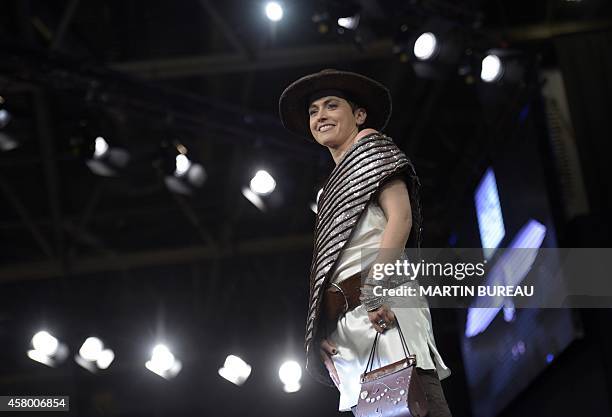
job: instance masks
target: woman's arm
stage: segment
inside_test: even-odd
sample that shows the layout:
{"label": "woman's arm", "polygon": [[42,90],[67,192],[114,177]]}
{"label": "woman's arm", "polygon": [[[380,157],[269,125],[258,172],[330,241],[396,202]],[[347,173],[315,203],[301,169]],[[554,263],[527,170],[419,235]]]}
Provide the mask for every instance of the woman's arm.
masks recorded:
{"label": "woman's arm", "polygon": [[[408,191],[404,182],[400,179],[395,179],[386,184],[381,191],[378,201],[388,221],[382,235],[379,253],[374,262],[376,264],[394,263],[399,259],[409,237],[412,225],[412,213]],[[384,298],[373,296],[372,271],[370,271],[367,281],[362,290],[362,298],[368,312],[369,317],[375,329],[381,333],[386,329],[380,325],[381,320],[389,326],[395,319],[393,312],[384,303]]]}

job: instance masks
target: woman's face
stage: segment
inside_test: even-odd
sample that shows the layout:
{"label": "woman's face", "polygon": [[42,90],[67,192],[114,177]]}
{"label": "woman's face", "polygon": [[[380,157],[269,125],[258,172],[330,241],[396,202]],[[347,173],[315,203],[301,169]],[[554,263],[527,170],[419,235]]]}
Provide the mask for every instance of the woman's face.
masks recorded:
{"label": "woman's face", "polygon": [[326,147],[335,148],[340,146],[355,137],[358,132],[358,126],[362,125],[365,121],[366,115],[365,109],[359,108],[353,111],[349,103],[344,99],[334,96],[327,96],[316,100],[310,105],[308,110],[310,130],[313,136],[318,143]]}

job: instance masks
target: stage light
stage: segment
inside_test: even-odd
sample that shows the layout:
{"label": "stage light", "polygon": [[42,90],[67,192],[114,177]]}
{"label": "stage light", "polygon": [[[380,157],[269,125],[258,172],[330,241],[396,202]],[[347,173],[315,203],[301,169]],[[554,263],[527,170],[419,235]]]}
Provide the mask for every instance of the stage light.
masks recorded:
{"label": "stage light", "polygon": [[218,372],[220,376],[238,386],[240,386],[247,380],[250,375],[252,368],[243,360],[239,357],[234,355],[228,355],[222,368],[220,368]]}
{"label": "stage light", "polygon": [[163,372],[167,371],[172,368],[175,362],[175,357],[166,346],[162,345],[158,345],[154,347],[151,360],[151,365]]}
{"label": "stage light", "polygon": [[358,27],[360,18],[360,14],[355,14],[357,15],[346,17],[341,17],[337,19],[338,26],[345,28],[345,29],[354,30]]}
{"label": "stage light", "polygon": [[420,35],[415,41],[413,50],[415,57],[421,60],[427,60],[431,58],[436,53],[438,49],[437,40],[436,36],[430,32],[425,32]]}
{"label": "stage light", "polygon": [[503,67],[502,63],[500,59],[497,55],[491,54],[485,57],[482,61],[481,74],[481,79],[485,82],[494,82],[500,80],[503,74]]}
{"label": "stage light", "polygon": [[241,191],[245,198],[260,210],[264,212],[270,209],[280,207],[283,202],[283,195],[282,191],[277,190],[277,184],[273,176],[267,171],[263,169],[258,169],[251,179],[244,182]]}
{"label": "stage light", "polygon": [[151,359],[145,363],[146,368],[162,377],[166,379],[170,379],[176,376],[180,372],[182,365],[180,361],[176,359],[168,347],[162,344],[158,344],[153,349]]}
{"label": "stage light", "polygon": [[189,169],[192,165],[190,160],[185,155],[181,154],[180,154],[176,156],[176,162],[175,175],[177,176],[181,176],[185,174]]}
{"label": "stage light", "polygon": [[32,341],[32,345],[34,349],[40,352],[45,355],[50,356],[54,355],[58,351],[59,343],[58,339],[53,336],[46,331],[40,331],[33,336]]}
{"label": "stage light", "polygon": [[104,349],[106,350],[101,351],[97,358],[96,363],[99,369],[107,369],[113,361],[115,357],[115,356],[113,351],[109,349]]}
{"label": "stage light", "polygon": [[432,18],[421,26],[420,30],[408,38],[405,31],[398,33],[396,43],[393,49],[394,53],[398,54],[400,61],[410,62],[417,76],[432,79],[448,79],[456,73],[459,62],[463,54],[466,41],[466,33],[454,22],[439,18]]}
{"label": "stage light", "polygon": [[11,114],[5,109],[0,109],[0,128],[3,128],[7,126],[11,119]]}
{"label": "stage light", "polygon": [[281,20],[283,16],[284,12],[282,6],[277,2],[268,2],[265,6],[265,12],[268,19],[274,22]]}
{"label": "stage light", "polygon": [[105,138],[101,136],[96,136],[94,143],[92,158],[88,159],[86,163],[87,165],[93,173],[102,176],[116,176],[120,171],[126,167],[130,159],[130,154],[124,149],[116,147],[111,147]]}
{"label": "stage light", "polygon": [[[0,133],[0,151],[9,151],[14,149],[18,147],[19,143],[12,135],[5,131]],[[0,129],[4,129],[10,122],[12,118],[11,113],[6,109],[2,108],[0,111]],[[4,105],[4,98],[0,95],[0,105]]]}
{"label": "stage light", "polygon": [[175,149],[171,152],[179,152],[174,157],[172,169],[166,169],[167,174],[164,179],[167,186],[173,192],[186,195],[191,195],[197,189],[202,187],[206,180],[207,175],[202,165],[189,159],[187,155],[187,148],[180,144],[176,144]]}
{"label": "stage light", "polygon": [[276,186],[276,182],[272,176],[268,172],[264,170],[258,170],[250,182],[250,187],[251,191],[259,195],[265,196],[269,194],[274,190]]}
{"label": "stage light", "polygon": [[100,339],[94,337],[90,337],[85,340],[79,351],[79,355],[85,359],[89,361],[96,361],[103,349],[103,345]]}
{"label": "stage light", "polygon": [[100,158],[102,157],[108,152],[109,146],[105,139],[102,137],[98,137],[95,139],[94,152],[94,158]]}
{"label": "stage light", "polygon": [[89,337],[84,342],[75,358],[75,362],[84,368],[94,373],[99,369],[107,369],[114,359],[114,354],[112,350],[108,349],[104,349],[104,345],[102,341],[96,337]]}
{"label": "stage light", "polygon": [[31,344],[33,348],[27,352],[28,357],[33,360],[44,364],[51,367],[55,366],[64,360],[68,353],[68,348],[48,332],[44,330],[38,332],[32,337]]}
{"label": "stage light", "polygon": [[298,391],[301,387],[300,382],[302,374],[302,370],[300,365],[294,361],[286,361],[280,366],[279,371],[279,378],[284,386],[284,391],[290,393]]}

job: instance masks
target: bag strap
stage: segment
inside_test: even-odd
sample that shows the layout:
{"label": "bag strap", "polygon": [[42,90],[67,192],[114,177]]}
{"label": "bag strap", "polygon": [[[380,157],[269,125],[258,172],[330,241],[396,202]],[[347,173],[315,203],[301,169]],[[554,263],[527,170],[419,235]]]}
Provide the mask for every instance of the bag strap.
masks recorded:
{"label": "bag strap", "polygon": [[[374,362],[375,353],[378,342],[379,341],[380,333],[376,331],[376,334],[365,369],[364,374],[370,372]],[[410,353],[399,323],[396,316],[396,324],[406,359],[410,356]]]}

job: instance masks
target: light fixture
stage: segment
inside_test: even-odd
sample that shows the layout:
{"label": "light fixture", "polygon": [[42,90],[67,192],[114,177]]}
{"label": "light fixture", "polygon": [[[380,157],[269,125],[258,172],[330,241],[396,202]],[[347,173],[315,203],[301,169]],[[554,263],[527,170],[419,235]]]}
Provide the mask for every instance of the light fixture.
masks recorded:
{"label": "light fixture", "polygon": [[207,175],[202,165],[191,160],[188,156],[188,150],[184,145],[177,143],[172,149],[171,153],[172,159],[170,166],[166,169],[166,173],[164,180],[168,189],[173,192],[186,195],[190,195],[194,193],[196,189],[201,188],[207,179]]}
{"label": "light fixture", "polygon": [[96,337],[88,337],[84,342],[75,357],[75,362],[84,368],[94,373],[99,369],[107,369],[114,360],[114,352],[110,349],[105,349],[102,341]]}
{"label": "light fixture", "polygon": [[28,357],[33,360],[51,367],[53,367],[60,363],[68,356],[68,348],[46,330],[43,330],[38,332],[32,337],[31,344],[33,348],[27,352]]}
{"label": "light fixture", "polygon": [[117,147],[111,147],[105,137],[101,136],[97,136],[94,140],[93,145],[93,155],[85,162],[91,171],[97,175],[104,176],[117,176],[128,164],[130,159],[130,155],[127,150]]}
{"label": "light fixture", "polygon": [[[464,51],[465,35],[455,23],[439,18],[432,18],[421,26],[421,30],[406,40],[398,40],[394,51],[400,54],[400,58],[404,57],[403,62],[410,61],[416,74],[421,78],[440,79],[448,78],[456,71],[461,57]],[[399,34],[400,39],[405,39],[407,35]]]}
{"label": "light fixture", "polygon": [[507,88],[509,92],[514,89],[523,81],[525,73],[530,64],[529,60],[525,54],[520,51],[503,48],[492,49],[486,52],[484,57],[480,62],[480,77],[484,84],[488,90],[500,90],[491,88],[488,86],[500,86],[502,89]]}
{"label": "light fixture", "polygon": [[0,109],[0,128],[3,128],[7,126],[10,121],[12,117],[8,110],[4,109]]}
{"label": "light fixture", "polygon": [[497,55],[491,54],[485,57],[482,61],[481,68],[481,79],[485,82],[494,82],[500,80],[503,74],[503,68],[501,60]]}
{"label": "light fixture", "polygon": [[244,186],[241,191],[242,191],[243,196],[259,209],[262,211],[266,211],[268,207],[268,203],[272,201],[272,194],[276,187],[276,182],[272,175],[263,169],[259,169],[254,175],[249,182],[249,187]]}
{"label": "light fixture", "polygon": [[356,14],[353,16],[341,17],[337,19],[337,25],[346,29],[353,30],[357,29],[360,19],[360,14]]}
{"label": "light fixture", "polygon": [[274,190],[276,186],[276,182],[272,176],[265,170],[258,170],[251,180],[250,183],[250,190],[257,194],[264,196],[269,194]]}
{"label": "light fixture", "polygon": [[182,368],[182,364],[171,352],[168,347],[162,344],[157,344],[152,351],[151,359],[145,363],[146,368],[160,376],[166,379],[170,379],[175,377],[179,373]]}
{"label": "light fixture", "polygon": [[218,372],[220,376],[238,386],[240,386],[247,380],[250,375],[252,368],[243,360],[239,357],[234,355],[228,355],[222,368],[219,369]]}
{"label": "light fixture", "polygon": [[[0,151],[9,151],[14,149],[18,147],[19,143],[12,135],[5,131],[0,131]],[[0,108],[0,129],[4,129],[9,124],[12,119],[12,115],[8,110],[4,108]],[[5,101],[1,95],[0,98],[0,106],[4,105]]]}
{"label": "light fixture", "polygon": [[275,22],[279,21],[283,18],[284,12],[282,7],[280,3],[271,1],[272,2],[267,2],[265,6],[265,11],[267,18],[271,21]]}
{"label": "light fixture", "polygon": [[300,382],[302,374],[302,370],[300,365],[296,361],[290,360],[285,362],[280,366],[278,374],[280,379],[284,386],[284,392],[291,393],[299,391],[301,388]]}
{"label": "light fixture", "polygon": [[416,39],[413,50],[415,56],[420,60],[425,60],[429,59],[436,53],[438,48],[436,36],[431,32],[423,33]]}

